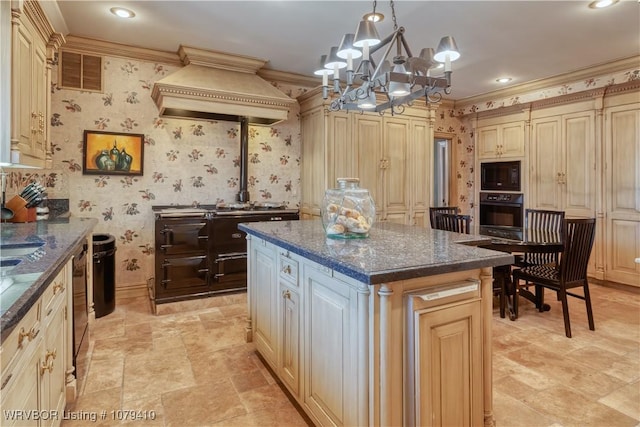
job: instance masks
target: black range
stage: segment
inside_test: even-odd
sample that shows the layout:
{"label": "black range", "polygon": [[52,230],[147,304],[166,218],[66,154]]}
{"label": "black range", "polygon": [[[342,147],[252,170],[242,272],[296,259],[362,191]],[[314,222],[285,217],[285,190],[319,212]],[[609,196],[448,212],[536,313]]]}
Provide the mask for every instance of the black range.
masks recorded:
{"label": "black range", "polygon": [[277,203],[238,203],[192,206],[176,205],[153,206],[155,218],[155,279],[151,285],[150,294],[154,305],[170,302],[204,297],[217,294],[246,290],[247,254],[246,234],[238,228],[238,224],[245,222],[299,220],[299,211]]}

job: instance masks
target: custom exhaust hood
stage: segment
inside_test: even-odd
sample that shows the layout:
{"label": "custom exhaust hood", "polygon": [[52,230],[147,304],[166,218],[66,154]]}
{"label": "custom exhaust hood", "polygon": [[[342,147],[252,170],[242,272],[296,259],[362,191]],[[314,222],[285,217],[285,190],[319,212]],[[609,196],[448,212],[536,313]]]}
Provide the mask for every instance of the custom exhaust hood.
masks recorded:
{"label": "custom exhaust hood", "polygon": [[259,59],[184,46],[180,46],[178,53],[185,67],[157,81],[154,85],[151,95],[159,110],[161,117],[240,122],[241,117],[246,117],[251,124],[271,125],[287,119],[289,108],[296,102],[256,74],[267,62]]}

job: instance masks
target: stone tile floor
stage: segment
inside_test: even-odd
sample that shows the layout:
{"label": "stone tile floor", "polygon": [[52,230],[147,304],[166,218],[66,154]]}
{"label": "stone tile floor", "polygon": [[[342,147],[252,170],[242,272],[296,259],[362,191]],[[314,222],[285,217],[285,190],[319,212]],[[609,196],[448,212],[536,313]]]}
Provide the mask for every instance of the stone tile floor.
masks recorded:
{"label": "stone tile floor", "polygon": [[[157,316],[152,314],[147,298],[119,300],[115,312],[96,321],[92,330],[87,373],[77,400],[66,408],[76,414],[97,413],[97,422],[64,420],[63,426],[108,426],[121,424],[147,426],[307,426],[307,421],[298,412],[255,353],[253,345],[244,342],[246,294],[236,294],[216,298],[213,306]],[[546,300],[552,307],[550,312],[539,313],[526,301],[522,302],[520,317],[515,321],[500,318],[496,307],[493,316],[494,415],[497,426],[640,426],[640,290],[615,286],[603,286],[593,281],[590,286],[594,308],[596,332],[589,331],[583,302],[572,297],[569,302],[573,339],[565,338],[560,304],[549,291]],[[150,415],[153,410],[154,420],[117,420],[134,413],[138,416]]]}

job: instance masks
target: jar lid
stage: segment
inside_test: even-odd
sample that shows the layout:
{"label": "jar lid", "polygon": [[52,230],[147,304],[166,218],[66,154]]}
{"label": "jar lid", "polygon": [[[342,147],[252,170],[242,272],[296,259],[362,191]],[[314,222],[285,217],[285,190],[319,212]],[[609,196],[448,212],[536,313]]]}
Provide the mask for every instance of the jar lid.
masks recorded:
{"label": "jar lid", "polygon": [[341,178],[337,178],[337,180],[339,188],[346,188],[347,186],[351,186],[358,185],[360,180],[358,179],[360,178],[350,177],[345,177]]}

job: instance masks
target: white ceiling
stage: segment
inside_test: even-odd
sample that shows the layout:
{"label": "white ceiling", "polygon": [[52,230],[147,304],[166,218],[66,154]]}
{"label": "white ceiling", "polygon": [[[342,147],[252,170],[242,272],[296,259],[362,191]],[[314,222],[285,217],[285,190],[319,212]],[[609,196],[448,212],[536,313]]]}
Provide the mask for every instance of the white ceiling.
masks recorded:
{"label": "white ceiling", "polygon": [[[505,75],[513,78],[511,85],[537,80],[640,54],[640,3],[636,0],[623,0],[608,9],[596,10],[588,7],[589,1],[395,1],[398,26],[405,26],[407,39],[414,56],[424,47],[436,47],[441,36],[453,34],[463,57],[453,63],[453,99],[460,99],[503,88],[494,81],[497,77]],[[70,34],[172,52],[184,45],[246,55],[269,60],[268,68],[310,75],[319,57],[339,42],[344,33],[354,31],[363,14],[372,11],[372,1],[150,1],[56,0]],[[376,9],[385,15],[384,21],[376,25],[382,38],[392,31],[391,9],[387,1],[379,1]],[[112,6],[123,6],[136,12],[136,18],[127,20],[118,19],[108,11]]]}

